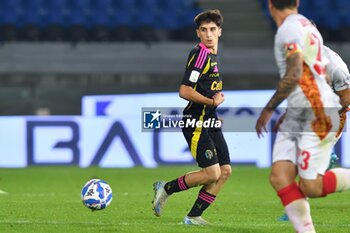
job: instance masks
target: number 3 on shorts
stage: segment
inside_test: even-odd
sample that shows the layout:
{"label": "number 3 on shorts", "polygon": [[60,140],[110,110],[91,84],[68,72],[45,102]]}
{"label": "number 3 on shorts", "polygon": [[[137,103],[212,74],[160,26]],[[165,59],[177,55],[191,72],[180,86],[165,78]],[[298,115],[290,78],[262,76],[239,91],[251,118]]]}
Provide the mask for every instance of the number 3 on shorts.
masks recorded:
{"label": "number 3 on shorts", "polygon": [[302,160],[302,161],[298,163],[299,167],[303,170],[307,170],[309,165],[310,153],[307,151],[301,151],[299,161]]}

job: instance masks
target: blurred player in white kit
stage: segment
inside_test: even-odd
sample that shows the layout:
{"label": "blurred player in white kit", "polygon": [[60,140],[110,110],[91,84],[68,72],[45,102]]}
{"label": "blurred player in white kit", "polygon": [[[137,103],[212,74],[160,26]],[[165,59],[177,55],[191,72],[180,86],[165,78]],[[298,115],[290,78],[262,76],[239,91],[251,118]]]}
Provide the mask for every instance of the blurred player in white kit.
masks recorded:
{"label": "blurred player in white kit", "polygon": [[[267,124],[276,108],[283,100],[287,99],[287,110],[285,118],[280,126],[274,146],[273,153],[273,163],[270,178],[271,184],[276,191],[297,233],[311,233],[316,232],[311,218],[309,202],[306,197],[323,197],[331,193],[350,189],[350,169],[337,168],[327,171],[334,142],[339,128],[339,111],[343,110],[339,103],[339,99],[327,82],[326,75],[326,65],[328,61],[324,47],[322,37],[314,25],[306,18],[298,13],[299,0],[269,0],[269,9],[272,17],[276,23],[278,28],[275,38],[275,54],[276,62],[280,72],[281,78],[276,91],[262,112],[256,124],[256,129],[258,136],[262,136]],[[294,180],[299,176],[299,184]]]}

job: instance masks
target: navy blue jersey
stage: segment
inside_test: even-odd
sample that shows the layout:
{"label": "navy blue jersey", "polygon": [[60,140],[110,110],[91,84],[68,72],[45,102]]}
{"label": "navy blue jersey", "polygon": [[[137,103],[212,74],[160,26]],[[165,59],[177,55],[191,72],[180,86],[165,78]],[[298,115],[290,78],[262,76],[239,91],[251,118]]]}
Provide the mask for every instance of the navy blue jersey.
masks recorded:
{"label": "navy blue jersey", "polygon": [[[207,97],[210,98],[216,93],[222,90],[222,79],[219,70],[220,70],[220,66],[217,55],[212,53],[203,43],[199,43],[190,53],[189,55],[185,72],[182,82],[183,85],[191,86],[194,90]],[[203,115],[208,116],[214,114],[216,107],[208,106],[199,103],[189,102],[184,112],[185,114]]]}

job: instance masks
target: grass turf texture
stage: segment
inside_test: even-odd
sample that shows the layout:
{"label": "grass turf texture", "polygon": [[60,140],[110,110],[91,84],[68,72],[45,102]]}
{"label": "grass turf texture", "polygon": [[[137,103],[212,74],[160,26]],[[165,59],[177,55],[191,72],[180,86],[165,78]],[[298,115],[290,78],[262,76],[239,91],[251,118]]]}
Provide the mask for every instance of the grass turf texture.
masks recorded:
{"label": "grass turf texture", "polygon": [[[167,202],[162,217],[155,217],[151,209],[151,201],[153,197],[152,183],[158,179],[170,180],[197,168],[196,167],[176,166],[174,167],[162,167],[154,169],[137,168],[125,169],[114,169],[63,167],[33,167],[22,169],[0,169],[0,189],[9,193],[0,195],[0,231],[5,233],[32,232],[63,232],[67,233],[82,232],[174,232],[178,233],[205,232],[269,233],[294,232],[290,223],[279,222],[275,221],[283,212],[278,198],[268,183],[268,169],[259,169],[251,167],[233,167],[232,177],[214,203],[202,216],[213,224],[209,226],[186,226],[181,224],[182,219],[188,212],[197,196],[199,187],[172,196]],[[333,194],[325,199],[311,199],[313,218],[318,233],[341,232],[349,232],[350,202],[350,193]],[[80,198],[80,191],[85,182],[93,177],[98,177],[107,181],[113,189],[113,201],[107,209],[93,212],[82,205]]]}

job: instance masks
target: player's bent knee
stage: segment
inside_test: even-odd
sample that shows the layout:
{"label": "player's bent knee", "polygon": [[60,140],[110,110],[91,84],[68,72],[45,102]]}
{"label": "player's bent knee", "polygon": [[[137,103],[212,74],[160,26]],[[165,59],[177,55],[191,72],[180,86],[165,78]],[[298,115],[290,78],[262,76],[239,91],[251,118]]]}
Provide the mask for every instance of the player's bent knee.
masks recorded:
{"label": "player's bent knee", "polygon": [[216,176],[212,176],[208,175],[208,177],[207,175],[203,181],[204,186],[205,185],[209,185],[216,182],[218,179],[217,180]]}
{"label": "player's bent knee", "polygon": [[294,181],[295,180],[291,177],[286,176],[284,175],[273,173],[271,173],[269,177],[269,179],[270,183],[275,190],[279,190],[293,183]]}
{"label": "player's bent knee", "polygon": [[221,170],[219,164],[215,164],[211,166],[203,169],[202,172],[204,173],[203,175],[208,182],[214,182],[218,180],[220,178],[221,174]]}
{"label": "player's bent knee", "polygon": [[282,177],[272,173],[273,174],[270,174],[269,178],[270,184],[274,187],[283,186],[283,182],[284,184]]}
{"label": "player's bent knee", "polygon": [[206,184],[210,184],[215,182],[220,178],[221,174],[221,173],[220,169],[213,169],[205,171],[204,178],[205,179],[204,182]]}
{"label": "player's bent knee", "polygon": [[231,176],[232,172],[231,166],[222,166],[221,169],[221,174],[220,179],[225,180],[226,180]]}
{"label": "player's bent knee", "polygon": [[273,186],[275,188],[276,188],[278,181],[277,177],[272,175],[269,176],[269,181],[272,187]]}
{"label": "player's bent knee", "polygon": [[270,183],[272,186],[276,191],[281,190],[281,189],[286,187],[295,182],[296,173],[297,173],[295,165],[291,162],[282,160],[283,161],[278,161],[273,164],[272,167],[269,179]]}
{"label": "player's bent knee", "polygon": [[208,178],[208,182],[210,183],[217,182],[215,181],[219,180],[220,176],[221,176],[221,172],[215,172],[217,173],[213,173],[209,174]]}

